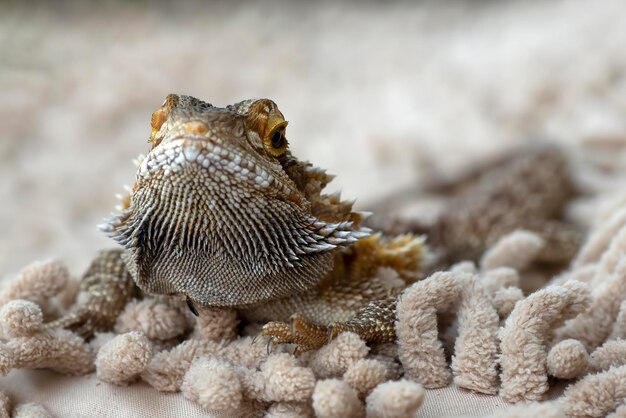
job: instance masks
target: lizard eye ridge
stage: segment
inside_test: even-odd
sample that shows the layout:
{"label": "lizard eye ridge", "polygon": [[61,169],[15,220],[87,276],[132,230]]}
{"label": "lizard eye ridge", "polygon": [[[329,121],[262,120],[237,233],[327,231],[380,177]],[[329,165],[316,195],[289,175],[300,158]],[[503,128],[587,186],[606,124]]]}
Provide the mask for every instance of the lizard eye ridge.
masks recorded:
{"label": "lizard eye ridge", "polygon": [[266,153],[274,157],[280,157],[287,151],[288,143],[285,134],[288,123],[284,118],[283,114],[279,110],[274,102],[268,99],[260,99],[253,102],[245,114],[245,121],[247,129],[257,134],[262,143],[255,146],[261,145]]}

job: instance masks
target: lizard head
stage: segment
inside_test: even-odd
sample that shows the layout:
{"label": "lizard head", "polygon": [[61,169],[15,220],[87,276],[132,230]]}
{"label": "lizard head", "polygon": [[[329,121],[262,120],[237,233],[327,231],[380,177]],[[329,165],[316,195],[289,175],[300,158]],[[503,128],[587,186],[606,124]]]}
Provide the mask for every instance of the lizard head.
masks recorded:
{"label": "lizard head", "polygon": [[125,207],[101,228],[126,248],[126,260],[137,284],[146,292],[161,294],[183,294],[196,303],[206,306],[244,306],[292,295],[310,289],[331,269],[336,250],[369,234],[369,230],[360,227],[361,215],[352,212],[352,203],[339,200],[339,195],[323,195],[321,191],[332,178],[323,171],[296,159],[289,151],[286,136],[287,121],[274,102],[266,99],[250,100],[219,108],[189,96],[169,95],[162,106],[153,113],[151,122],[150,151],[139,165],[135,183]]}

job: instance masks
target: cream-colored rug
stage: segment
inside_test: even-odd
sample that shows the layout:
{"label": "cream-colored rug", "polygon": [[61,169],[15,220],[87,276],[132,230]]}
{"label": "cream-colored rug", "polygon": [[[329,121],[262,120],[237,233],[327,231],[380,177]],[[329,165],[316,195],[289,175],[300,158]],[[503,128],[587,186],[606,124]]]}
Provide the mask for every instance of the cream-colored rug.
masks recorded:
{"label": "cream-colored rug", "polygon": [[[134,170],[129,160],[146,149],[150,114],[170,91],[191,94],[221,105],[251,97],[271,97],[290,121],[289,137],[294,153],[339,175],[334,185],[348,196],[359,196],[358,206],[364,210],[403,189],[410,190],[426,178],[446,177],[523,142],[547,137],[571,150],[579,185],[591,194],[569,205],[567,216],[585,228],[595,228],[623,203],[626,174],[626,55],[622,41],[626,36],[622,1],[616,0],[593,2],[570,0],[561,2],[548,1],[327,4],[320,6],[274,2],[262,4],[100,4],[97,9],[70,2],[58,5],[20,6],[0,5],[0,203],[0,274],[8,280],[30,261],[54,256],[67,262],[74,273],[83,269],[97,250],[112,243],[94,228],[115,204],[114,194],[133,181]],[[56,416],[206,416],[206,411],[179,394],[163,394],[142,383],[122,388],[101,382],[93,375],[82,378],[62,377],[47,371],[14,371],[0,380],[0,386],[16,402],[36,401]],[[481,416],[507,407],[498,396],[477,395],[452,387],[427,391],[417,416]],[[392,208],[404,214],[426,213],[433,208],[430,201]]]}
{"label": "cream-colored rug", "polygon": [[[179,394],[165,394],[156,390],[144,383],[137,384],[127,387],[121,387],[100,382],[94,375],[81,378],[66,377],[47,371],[20,371],[11,373],[0,385],[2,389],[13,395],[15,399],[21,402],[39,402],[56,416],[71,417],[108,417],[113,416],[140,417],[161,416],[198,418],[207,416],[208,412],[193,402],[188,400]],[[428,391],[424,402],[416,417],[469,416],[483,416],[509,406],[499,397],[479,395],[451,386],[447,388]]]}

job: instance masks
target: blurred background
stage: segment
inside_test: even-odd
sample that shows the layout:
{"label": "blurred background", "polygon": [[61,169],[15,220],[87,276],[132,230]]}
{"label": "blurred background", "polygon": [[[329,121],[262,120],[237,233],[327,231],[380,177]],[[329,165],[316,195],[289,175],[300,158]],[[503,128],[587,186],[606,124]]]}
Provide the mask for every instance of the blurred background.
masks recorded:
{"label": "blurred background", "polygon": [[[10,275],[32,260],[59,256],[78,274],[97,250],[114,244],[94,227],[116,206],[114,194],[135,180],[131,159],[147,151],[151,114],[170,92],[189,94],[221,106],[248,98],[267,97],[276,101],[289,122],[288,136],[294,154],[339,175],[334,185],[365,209],[390,193],[410,187],[428,176],[447,175],[524,142],[545,139],[580,147],[595,143],[609,144],[607,150],[626,147],[626,4],[621,0],[445,1],[425,2],[170,2],[100,1],[89,6],[83,2],[51,2],[39,5],[0,2],[0,276]],[[607,152],[605,158],[619,159],[626,166],[624,153]]]}

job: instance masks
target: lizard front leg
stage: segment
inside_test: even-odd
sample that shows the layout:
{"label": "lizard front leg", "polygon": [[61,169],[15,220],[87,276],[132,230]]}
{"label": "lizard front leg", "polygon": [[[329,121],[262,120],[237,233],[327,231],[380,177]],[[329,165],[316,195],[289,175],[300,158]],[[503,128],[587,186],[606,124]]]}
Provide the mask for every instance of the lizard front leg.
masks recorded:
{"label": "lizard front leg", "polygon": [[122,258],[122,250],[104,250],[98,253],[81,280],[77,303],[71,311],[62,317],[44,325],[46,329],[63,328],[72,330],[84,338],[91,338],[95,332],[105,332],[111,330],[118,316],[135,294],[137,289],[129,272]]}
{"label": "lizard front leg", "polygon": [[348,331],[356,333],[365,341],[369,343],[389,342],[395,340],[395,308],[397,298],[407,284],[416,280],[423,255],[423,239],[409,235],[401,236],[391,240],[375,235],[358,242],[350,249],[340,254],[330,275],[323,280],[315,291],[265,304],[247,312],[247,317],[258,320],[275,319],[263,327],[262,335],[271,336],[273,344],[296,343],[298,351],[306,351],[320,347],[342,332]]}
{"label": "lizard front leg", "polygon": [[342,332],[353,332],[360,336],[366,343],[375,343],[394,342],[396,337],[395,328],[397,296],[390,296],[385,299],[373,301],[357,311],[356,315],[348,320],[324,325],[317,324],[307,319],[302,314],[294,314],[288,323],[284,322],[269,322],[262,328],[262,335],[272,337],[272,344],[295,344],[298,351],[307,351],[319,348],[326,344]]}
{"label": "lizard front leg", "polygon": [[[436,249],[443,250],[442,267],[456,260],[478,259],[487,248],[503,236],[517,229],[528,229],[540,235],[545,241],[545,247],[538,256],[538,261],[551,264],[566,263],[575,254],[582,239],[580,231],[557,220],[573,190],[567,167],[567,159],[558,149],[551,147],[540,147],[528,150],[494,167],[488,169],[469,184],[465,184],[439,216],[428,232],[429,243]],[[318,313],[308,314],[301,309],[295,311],[301,314],[292,318],[290,323],[268,323],[263,332],[273,337],[275,342],[289,342],[297,344],[304,349],[314,348],[325,342],[336,333],[345,330],[355,331],[367,341],[373,341],[388,335],[377,328],[384,324],[384,329],[392,329],[394,300],[386,301],[385,297],[379,295],[367,302],[374,302],[371,306],[362,304],[363,311],[353,312],[354,317],[320,322]],[[367,250],[368,246],[384,252],[389,249],[369,238],[357,242],[350,256],[335,264],[335,270],[358,271],[365,265],[368,273],[348,274],[350,283],[372,276],[371,266],[384,266],[385,257],[373,257]],[[341,300],[335,301],[335,307],[350,302],[350,297],[342,297],[341,286],[336,283],[330,286],[330,293]],[[315,307],[323,306],[323,298],[318,298]],[[392,265],[398,272],[403,270]],[[400,258],[391,253],[392,257]]]}

